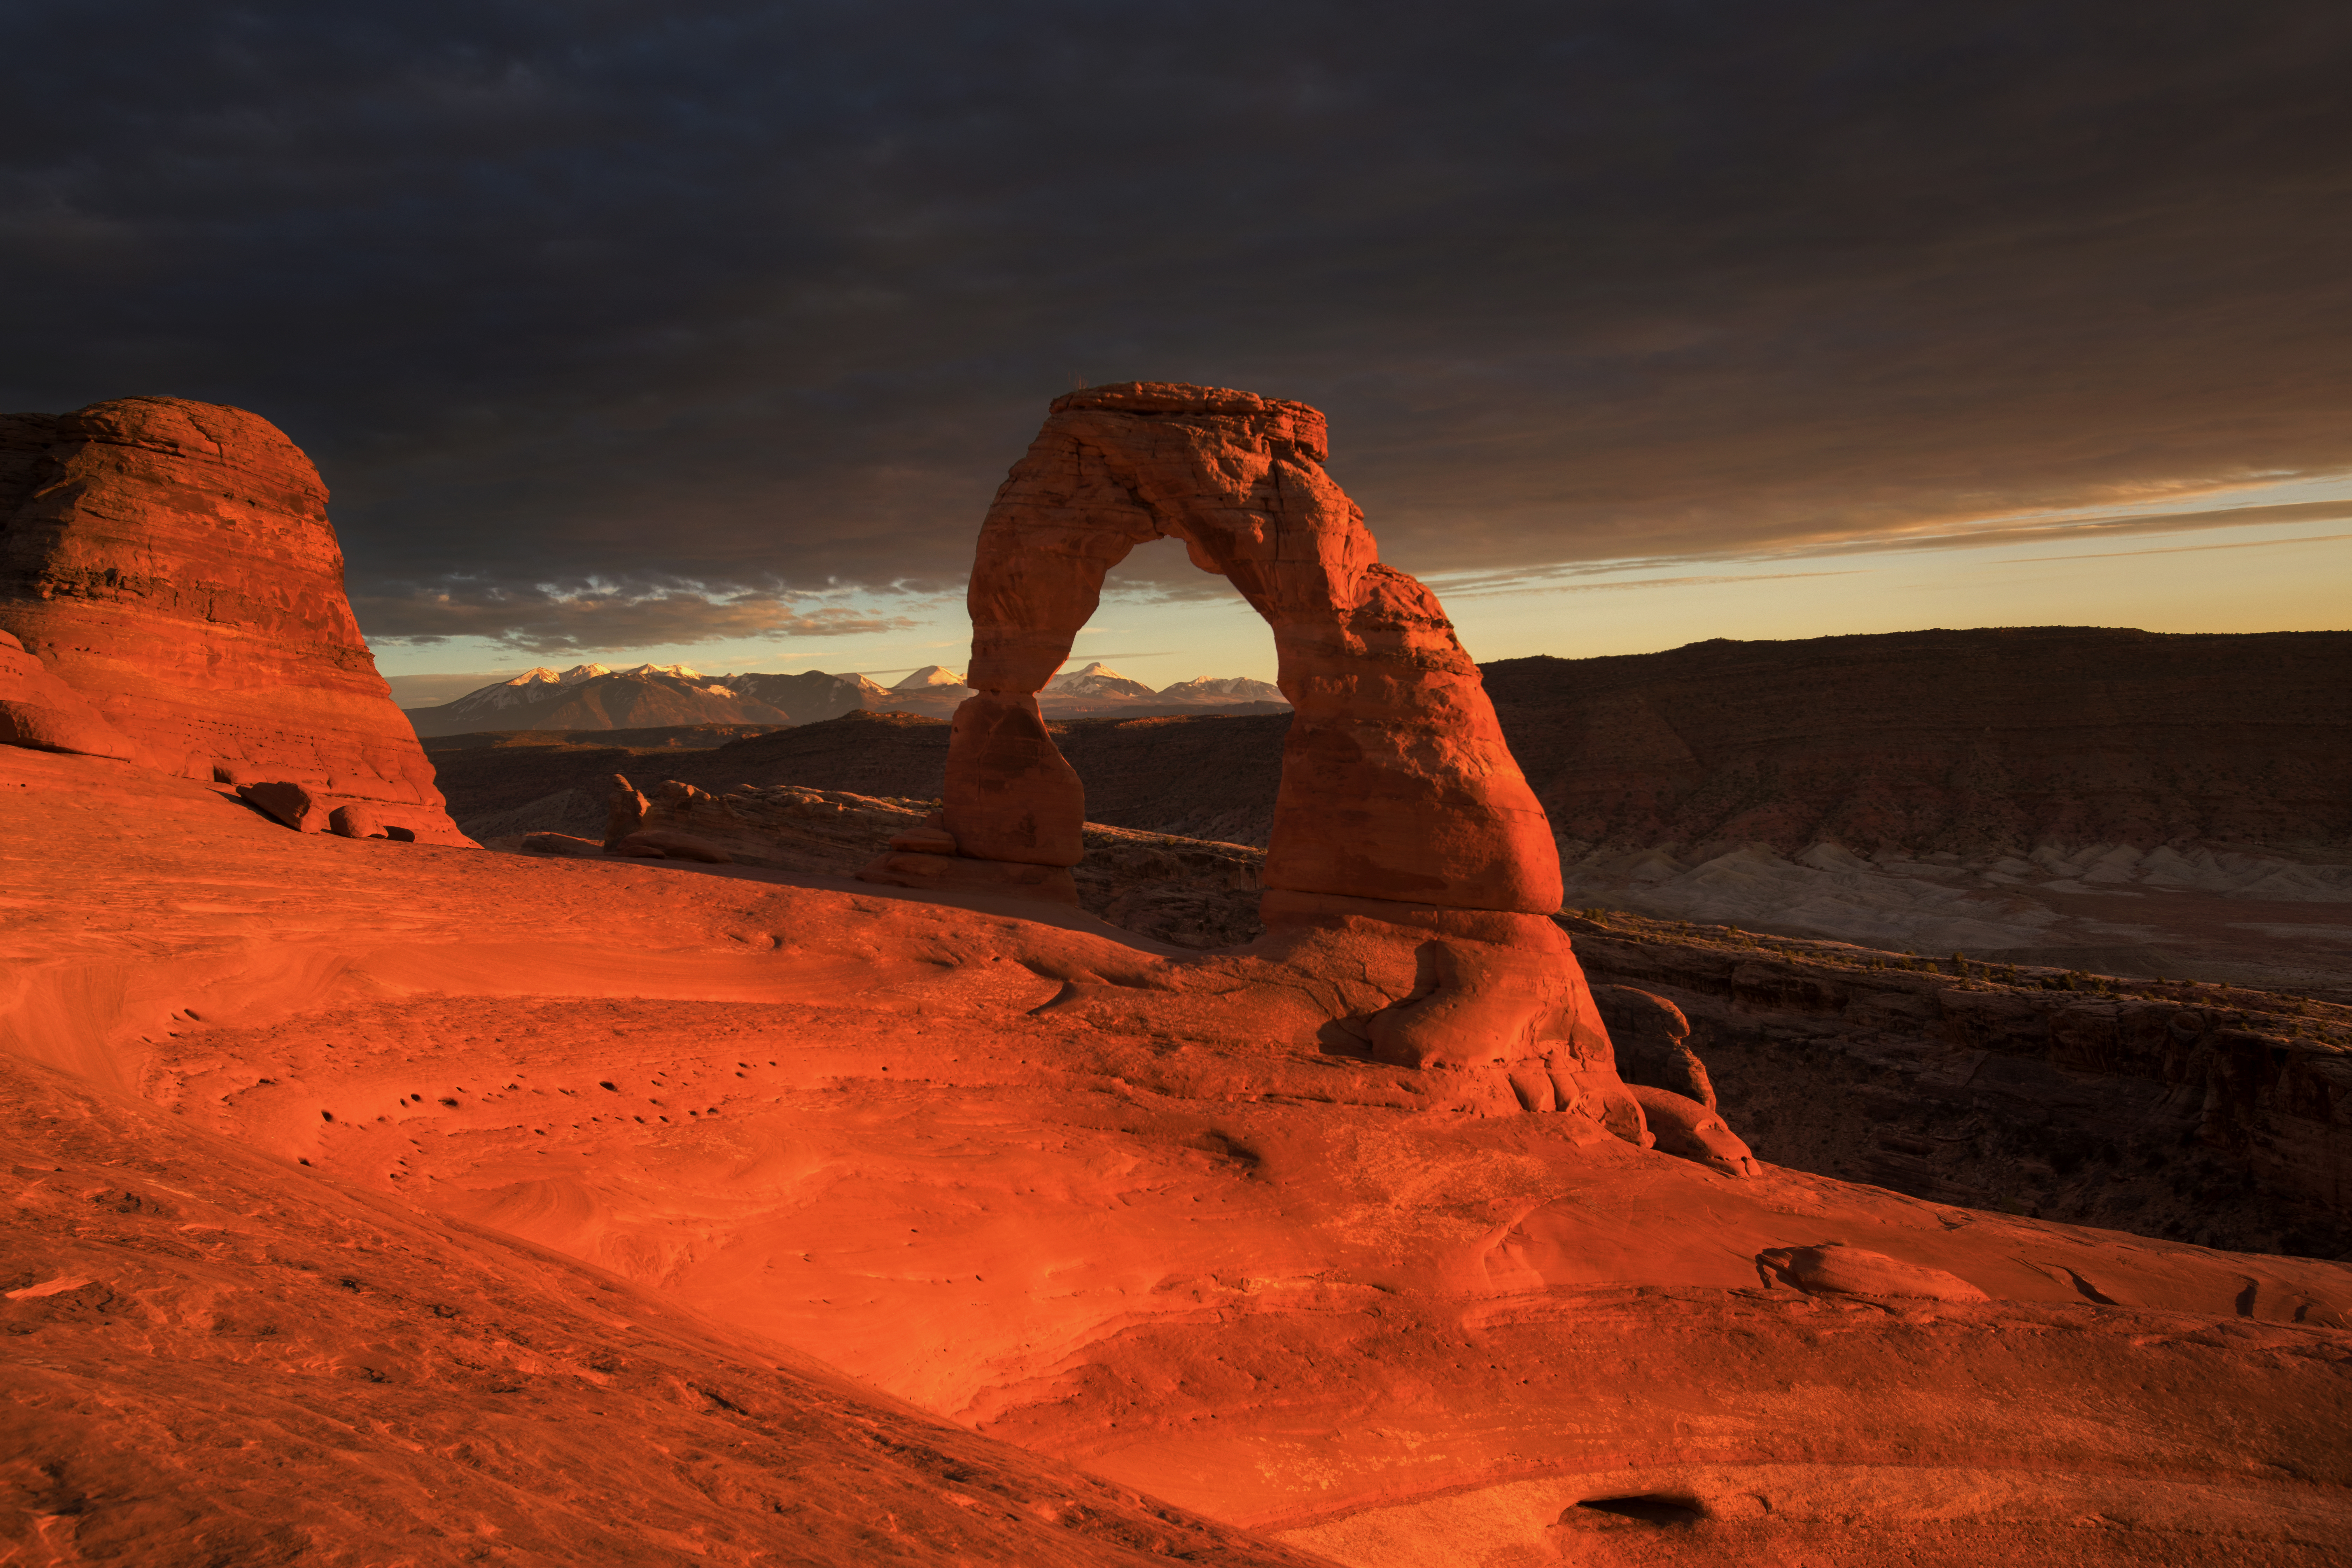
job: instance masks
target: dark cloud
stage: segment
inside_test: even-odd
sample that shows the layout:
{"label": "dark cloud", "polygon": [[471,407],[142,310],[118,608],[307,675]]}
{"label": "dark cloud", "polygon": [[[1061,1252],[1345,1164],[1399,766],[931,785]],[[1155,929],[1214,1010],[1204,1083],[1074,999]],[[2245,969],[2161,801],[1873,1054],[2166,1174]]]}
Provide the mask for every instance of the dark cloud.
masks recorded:
{"label": "dark cloud", "polygon": [[612,587],[561,593],[543,585],[518,586],[457,581],[394,595],[352,594],[353,608],[374,644],[431,645],[463,637],[481,637],[531,655],[604,652],[732,639],[851,636],[913,627],[917,620],[836,606],[800,609],[756,591],[725,597],[684,591],[634,592]]}
{"label": "dark cloud", "polygon": [[[238,404],[277,419],[322,463],[371,633],[415,637],[488,630],[533,651],[612,647],[562,595],[615,587],[670,641],[681,615],[829,586],[952,587],[992,489],[1069,379],[1190,378],[1308,399],[1334,417],[1334,466],[1400,566],[1424,573],[1730,556],[1926,536],[1990,514],[2126,502],[2263,475],[2351,469],[2352,212],[2352,12],[2316,5],[1705,3],[1253,5],[640,5],[543,0],[192,6],[100,1],[0,14],[0,54],[18,66],[0,109],[0,281],[14,307],[0,405],[45,409],[159,390]],[[1144,552],[1124,581],[1176,581],[1181,554]]]}

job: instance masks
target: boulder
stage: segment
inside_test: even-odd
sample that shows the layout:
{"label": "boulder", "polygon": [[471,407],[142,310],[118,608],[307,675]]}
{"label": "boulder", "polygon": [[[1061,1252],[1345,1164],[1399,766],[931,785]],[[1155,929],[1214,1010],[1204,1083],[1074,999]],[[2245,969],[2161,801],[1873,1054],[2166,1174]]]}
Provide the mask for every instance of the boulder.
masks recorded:
{"label": "boulder", "polygon": [[236,795],[286,826],[302,833],[324,832],[331,826],[331,809],[304,784],[290,781],[265,781],[237,785]]}
{"label": "boulder", "polygon": [[1987,1301],[1988,1292],[1948,1271],[1835,1241],[1817,1245],[1770,1248],[1757,1255],[1758,1268],[1767,1286],[1784,1285],[1809,1294],[1910,1298],[1958,1302]]}
{"label": "boulder", "polygon": [[1748,1178],[1762,1174],[1762,1168],[1748,1147],[1713,1109],[1683,1095],[1636,1082],[1628,1085],[1629,1092],[1641,1108],[1654,1147],[1664,1152],[1688,1159],[1731,1176]]}
{"label": "boulder", "polygon": [[270,423],[243,410],[168,397],[132,397],[91,405],[65,416],[8,416],[0,426],[0,627],[13,634],[152,764],[187,776],[239,784],[295,780],[321,800],[364,803],[419,839],[469,844],[446,815],[429,761],[375,668],[344,595],[341,547],[326,513],[327,492],[310,459]]}
{"label": "boulder", "polygon": [[654,829],[641,831],[625,837],[618,847],[619,852],[625,855],[672,858],[708,864],[723,865],[734,863],[734,858],[724,849],[707,840],[695,836],[672,830]]}
{"label": "boulder", "polygon": [[384,826],[373,809],[365,805],[348,804],[334,807],[329,814],[328,829],[336,836],[350,838],[380,838],[387,837]]}
{"label": "boulder", "polygon": [[1548,1073],[1561,1099],[1556,1109],[1578,1111],[1596,1122],[1609,1134],[1644,1150],[1655,1146],[1654,1136],[1649,1128],[1641,1100],[1613,1072],[1588,1069]]}
{"label": "boulder", "polygon": [[634,787],[625,776],[615,773],[609,780],[607,822],[603,847],[614,851],[644,825],[648,808],[646,798]]}
{"label": "boulder", "polygon": [[92,705],[54,675],[14,637],[0,631],[0,743],[47,751],[134,760],[137,751]]}
{"label": "boulder", "polygon": [[521,839],[520,847],[526,852],[571,858],[602,858],[606,852],[604,847],[596,841],[552,832],[526,834]]}
{"label": "boulder", "polygon": [[1675,1002],[1648,991],[1622,985],[1593,985],[1592,994],[1615,1047],[1618,1073],[1630,1084],[1646,1085],[1690,1099],[1712,1112],[1717,1109],[1717,1094],[1706,1066],[1686,1043],[1691,1026]]}

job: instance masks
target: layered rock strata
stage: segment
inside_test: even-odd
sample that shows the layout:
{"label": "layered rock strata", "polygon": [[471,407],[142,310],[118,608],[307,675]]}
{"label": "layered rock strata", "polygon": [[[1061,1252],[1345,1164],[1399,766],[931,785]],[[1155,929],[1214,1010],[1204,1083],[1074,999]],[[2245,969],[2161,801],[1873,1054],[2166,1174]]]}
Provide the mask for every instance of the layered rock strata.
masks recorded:
{"label": "layered rock strata", "polygon": [[327,492],[310,459],[270,423],[241,410],[164,396],[100,402],[67,415],[0,416],[0,624],[125,739],[142,762],[170,773],[235,784],[299,784],[319,803],[321,826],[339,805],[363,804],[379,824],[432,842],[467,843],[446,815],[429,762],[377,674],[344,595],[341,548],[326,513]]}
{"label": "layered rock strata", "polygon": [[1360,511],[1326,472],[1326,420],[1312,407],[1224,389],[1138,382],[1063,396],[998,493],[982,530],[967,600],[975,633],[966,700],[952,722],[940,822],[955,854],[894,853],[867,869],[870,879],[922,885],[956,865],[961,881],[1033,882],[1081,858],[1085,790],[1042,721],[1036,699],[1096,609],[1106,574],[1140,543],[1175,538],[1202,569],[1226,577],[1274,630],[1281,690],[1293,706],[1265,875],[1265,952],[1301,966],[1381,975],[1390,1005],[1334,1025],[1367,1056],[1404,1067],[1503,1071],[1527,1110],[1584,1110],[1640,1142],[1643,1115],[1615,1078],[1608,1039],[1566,940],[1547,918],[1559,904],[1561,880],[1549,826],[1505,742],[1481,679],[1432,592],[1382,563]]}

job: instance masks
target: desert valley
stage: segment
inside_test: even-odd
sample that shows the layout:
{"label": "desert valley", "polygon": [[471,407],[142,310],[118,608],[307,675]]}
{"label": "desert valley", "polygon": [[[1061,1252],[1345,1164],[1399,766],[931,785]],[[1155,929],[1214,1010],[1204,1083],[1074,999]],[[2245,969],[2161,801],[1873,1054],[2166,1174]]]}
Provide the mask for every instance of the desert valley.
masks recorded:
{"label": "desert valley", "polygon": [[[11,1503],[0,1561],[35,1564],[1256,1563],[2329,1564],[2352,1527],[2352,633],[2195,637],[2057,627],[1699,644],[1638,657],[1471,662],[1433,592],[1392,567],[1325,467],[1325,420],[1307,405],[1212,387],[1129,382],[1060,397],[990,508],[973,555],[971,661],[886,688],[863,677],[549,668],[404,718],[360,638],[317,470],[274,425],[234,407],[150,396],[0,422],[0,1045],[13,1199],[0,1243]],[[1165,537],[1265,616],[1281,655],[1280,691],[1212,677],[1158,690],[1099,665],[1057,675],[1120,558]]]}

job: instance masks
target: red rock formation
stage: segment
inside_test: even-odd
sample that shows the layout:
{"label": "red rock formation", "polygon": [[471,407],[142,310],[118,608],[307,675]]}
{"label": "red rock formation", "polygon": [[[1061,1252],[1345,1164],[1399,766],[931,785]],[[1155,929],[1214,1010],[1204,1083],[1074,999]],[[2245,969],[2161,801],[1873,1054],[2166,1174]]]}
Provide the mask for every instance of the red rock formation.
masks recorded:
{"label": "red rock formation", "polygon": [[1759,1269],[1773,1281],[1814,1295],[1841,1295],[1888,1299],[1914,1298],[1946,1301],[1984,1301],[1988,1293],[1948,1271],[1902,1260],[1839,1242],[1821,1246],[1767,1249],[1758,1255]]}
{"label": "red rock formation", "polygon": [[375,670],[343,593],[341,549],[325,512],[327,493],[310,460],[268,421],[240,410],[173,398],[139,397],[100,403],[67,415],[0,418],[0,624],[89,701],[155,767],[227,784],[299,784],[324,804],[366,802],[384,826],[402,826],[426,841],[467,843],[447,816],[429,763]]}
{"label": "red rock formation", "polygon": [[[1162,537],[1181,539],[1196,565],[1226,577],[1274,628],[1282,690],[1294,706],[1266,877],[1270,889],[1546,915],[1559,907],[1560,886],[1549,826],[1504,741],[1478,675],[1433,595],[1412,578],[1381,565],[1360,512],[1325,472],[1326,422],[1313,408],[1239,392],[1160,383],[1091,388],[1057,399],[1043,430],[1001,489],[983,526],[968,598],[975,633],[968,683],[985,695],[990,721],[960,728],[950,755],[947,825],[972,858],[1055,863],[1040,856],[1075,850],[1083,802],[1071,774],[1065,800],[1025,795],[1018,807],[991,790],[1002,731],[1068,657],[1074,637],[1095,611],[1105,574],[1137,545]],[[1051,847],[1008,854],[1026,837]],[[1052,750],[1040,724],[1029,742]]]}
{"label": "red rock formation", "polygon": [[974,628],[970,698],[957,712],[948,754],[942,824],[960,853],[892,853],[866,869],[868,879],[923,888],[1037,881],[1034,868],[1075,866],[1083,848],[1084,790],[1039,717],[1034,695],[1069,657],[1074,637],[1096,610],[1106,574],[1139,543],[1180,538],[1195,564],[1228,578],[1275,631],[1281,689],[1294,706],[1265,873],[1265,957],[1306,970],[1379,978],[1388,1005],[1333,1022],[1377,1060],[1507,1079],[1495,1098],[1533,1110],[1581,1110],[1633,1142],[1644,1141],[1641,1110],[1616,1079],[1607,1037],[1566,940],[1549,920],[1562,891],[1551,829],[1504,740],[1479,676],[1433,593],[1382,564],[1360,512],[1325,472],[1326,423],[1315,409],[1232,390],[1129,383],[1066,395],[1000,490],[982,528],[967,600]]}
{"label": "red rock formation", "polygon": [[0,1052],[0,1086],[17,1174],[0,1223],[0,1317],[10,1355],[8,1561],[178,1567],[267,1562],[458,1563],[497,1555],[569,1568],[659,1568],[763,1563],[890,1568],[973,1563],[1039,1568],[1329,1568],[1329,1558],[1305,1554],[926,1415],[794,1352],[553,1254],[317,1180],[316,1164],[230,1145],[158,1109],[126,1102]]}
{"label": "red rock formation", "polygon": [[1622,985],[1594,984],[1592,994],[1616,1050],[1619,1071],[1630,1084],[1652,1086],[1691,1100],[1711,1112],[1718,1107],[1708,1070],[1686,1043],[1690,1030],[1685,1016],[1671,1001],[1649,992]]}
{"label": "red rock formation", "polygon": [[1716,1110],[1687,1097],[1651,1086],[1628,1085],[1631,1095],[1641,1107],[1653,1148],[1694,1161],[1728,1175],[1752,1177],[1763,1173],[1748,1145],[1734,1133]]}
{"label": "red rock formation", "polygon": [[625,775],[614,773],[610,775],[607,797],[607,820],[603,847],[614,850],[642,826],[648,808],[646,798],[634,787]]}

